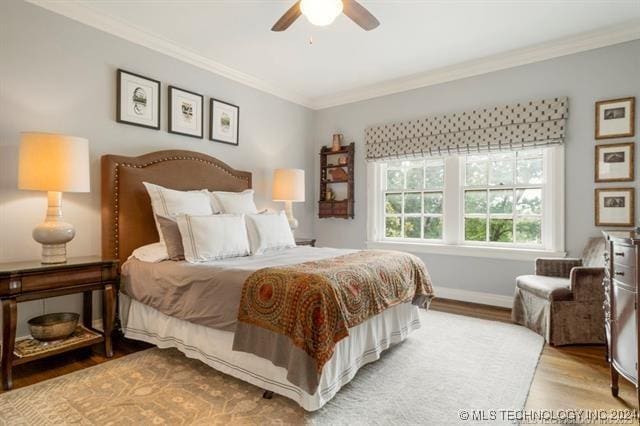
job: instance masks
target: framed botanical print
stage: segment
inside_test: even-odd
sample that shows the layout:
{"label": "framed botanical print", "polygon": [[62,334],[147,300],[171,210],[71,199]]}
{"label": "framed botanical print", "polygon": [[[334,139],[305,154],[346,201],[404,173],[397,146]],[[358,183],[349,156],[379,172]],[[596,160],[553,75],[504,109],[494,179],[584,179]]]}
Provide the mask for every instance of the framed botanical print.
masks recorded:
{"label": "framed botanical print", "polygon": [[209,125],[210,129],[210,140],[235,145],[239,145],[239,107],[222,101],[211,98],[210,103]]}
{"label": "framed botanical print", "polygon": [[160,130],[160,92],[161,82],[120,69],[117,70],[117,90],[116,121],[118,122]]}
{"label": "framed botanical print", "polygon": [[608,100],[596,102],[595,111],[595,139],[604,139],[626,137],[633,137],[635,134],[635,97]]}
{"label": "framed botanical print", "polygon": [[169,123],[168,132],[197,138],[203,138],[203,96],[199,94],[182,89],[173,86],[169,86],[168,91]]}
{"label": "framed botanical print", "polygon": [[635,225],[635,203],[634,199],[635,192],[635,188],[595,188],[595,226],[632,227]]}
{"label": "framed botanical print", "polygon": [[621,182],[634,180],[634,159],[635,143],[623,143],[596,145],[595,150],[595,182]]}

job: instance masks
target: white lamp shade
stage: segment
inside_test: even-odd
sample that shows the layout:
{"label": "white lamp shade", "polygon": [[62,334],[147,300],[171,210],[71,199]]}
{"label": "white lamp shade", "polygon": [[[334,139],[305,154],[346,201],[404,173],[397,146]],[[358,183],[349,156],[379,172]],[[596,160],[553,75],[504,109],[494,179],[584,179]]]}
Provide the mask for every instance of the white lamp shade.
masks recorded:
{"label": "white lamp shade", "polygon": [[273,176],[273,184],[272,197],[273,201],[284,201],[305,202],[305,174],[304,170],[298,169],[275,169]]}
{"label": "white lamp shade", "polygon": [[21,134],[21,139],[19,153],[19,170],[18,189],[66,192],[90,192],[89,161],[89,151],[88,140],[83,138],[56,134],[30,132]]}

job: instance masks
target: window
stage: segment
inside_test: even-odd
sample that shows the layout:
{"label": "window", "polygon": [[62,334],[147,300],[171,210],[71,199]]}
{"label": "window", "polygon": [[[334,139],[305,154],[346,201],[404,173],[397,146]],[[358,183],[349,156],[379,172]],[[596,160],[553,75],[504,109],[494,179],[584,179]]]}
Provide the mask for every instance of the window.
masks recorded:
{"label": "window", "polygon": [[441,240],[443,231],[443,198],[444,176],[444,163],[442,159],[429,159],[417,161],[398,161],[388,163],[385,168],[384,193],[384,208],[385,238],[397,238],[433,240]]}
{"label": "window", "polygon": [[464,169],[464,221],[464,241],[471,242],[504,243],[538,246],[542,246],[542,208],[543,190],[545,186],[543,168],[543,150],[533,150],[485,155],[476,155],[463,157]]}
{"label": "window", "polygon": [[427,247],[450,246],[530,250],[538,252],[563,250],[563,147],[539,149],[418,159],[398,160],[370,164],[369,177],[374,184],[369,186],[369,242],[410,243]]}

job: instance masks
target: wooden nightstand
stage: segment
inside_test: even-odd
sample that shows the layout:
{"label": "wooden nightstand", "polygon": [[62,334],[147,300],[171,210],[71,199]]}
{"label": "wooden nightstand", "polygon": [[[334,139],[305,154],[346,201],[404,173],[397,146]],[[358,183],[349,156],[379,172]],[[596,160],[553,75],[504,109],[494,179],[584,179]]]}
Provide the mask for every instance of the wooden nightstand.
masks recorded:
{"label": "wooden nightstand", "polygon": [[297,246],[308,246],[315,247],[316,239],[304,238],[295,238],[295,242]]}
{"label": "wooden nightstand", "polygon": [[[100,257],[69,258],[64,264],[42,264],[38,261],[7,263],[0,264],[0,300],[2,304],[2,357],[1,364],[3,389],[8,390],[12,388],[12,370],[13,366],[102,342],[104,343],[106,357],[113,356],[111,336],[115,317],[115,304],[118,260],[105,260]],[[14,355],[17,319],[17,303],[21,302],[77,293],[83,292],[83,325],[89,332],[70,345],[47,348],[30,352],[21,356]],[[92,328],[92,293],[95,289],[104,291],[103,304],[103,333]]]}

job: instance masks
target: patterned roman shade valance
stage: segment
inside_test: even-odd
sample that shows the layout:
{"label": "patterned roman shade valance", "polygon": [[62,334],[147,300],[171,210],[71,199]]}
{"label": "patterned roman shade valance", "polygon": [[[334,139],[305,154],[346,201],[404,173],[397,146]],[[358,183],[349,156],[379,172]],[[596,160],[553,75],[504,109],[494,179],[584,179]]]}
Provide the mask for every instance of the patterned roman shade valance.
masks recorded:
{"label": "patterned roman shade valance", "polygon": [[564,143],[566,124],[568,113],[568,97],[559,97],[550,99],[498,106],[459,113],[448,114],[370,127],[365,130],[366,158],[371,161],[416,156],[432,156],[498,150],[516,150]]}

